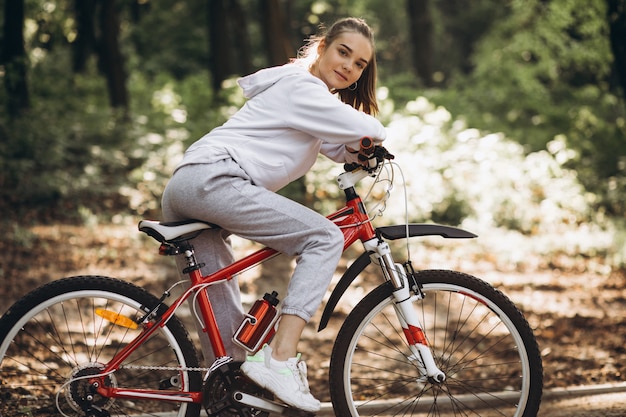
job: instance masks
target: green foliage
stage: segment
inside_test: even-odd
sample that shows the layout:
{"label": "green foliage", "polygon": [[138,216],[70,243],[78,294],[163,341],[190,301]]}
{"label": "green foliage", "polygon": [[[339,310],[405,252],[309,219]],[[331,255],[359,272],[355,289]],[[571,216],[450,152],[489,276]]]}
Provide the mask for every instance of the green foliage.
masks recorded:
{"label": "green foliage", "polygon": [[615,183],[624,186],[626,145],[626,113],[623,103],[610,83],[612,57],[608,40],[608,25],[606,19],[606,5],[603,1],[590,3],[579,0],[557,0],[548,2],[534,1],[511,1],[509,17],[495,22],[486,36],[481,39],[473,59],[475,70],[466,77],[457,77],[448,90],[429,93],[431,99],[446,106],[453,114],[464,115],[471,126],[494,132],[502,131],[522,144],[530,151],[539,151],[557,137],[566,142],[568,147],[576,151],[568,166],[577,170],[584,185],[599,196],[596,203],[614,213],[624,213],[624,205],[616,200],[614,195]]}
{"label": "green foliage", "polygon": [[[0,150],[0,179],[2,192],[3,211],[10,207],[16,208],[38,206],[45,211],[56,202],[64,200],[70,210],[78,205],[78,200],[98,194],[98,180],[104,181],[102,173],[113,174],[117,173],[110,162],[117,160],[117,154],[123,154],[126,142],[123,135],[122,118],[112,113],[108,107],[101,82],[91,77],[78,76],[73,79],[66,78],[63,66],[67,64],[67,53],[59,52],[35,67],[31,79],[31,109],[20,118],[11,121],[2,116],[0,123],[4,138]],[[91,173],[96,182],[85,181],[86,173]],[[111,149],[109,153],[102,150]]]}
{"label": "green foliage", "polygon": [[[483,228],[492,227],[502,227],[517,230],[527,234],[555,231],[562,225],[580,224],[593,220],[588,198],[576,177],[576,173],[565,168],[556,155],[544,150],[527,154],[520,145],[501,134],[485,134],[476,129],[468,128],[464,122],[453,119],[447,110],[433,105],[422,97],[408,104],[403,117],[397,117],[390,125],[390,147],[404,150],[397,156],[398,163],[404,171],[410,196],[409,201],[410,213],[414,221],[433,220],[456,224],[469,221]],[[567,154],[569,150],[564,147],[553,146],[554,152]]]}
{"label": "green foliage", "polygon": [[128,37],[128,45],[132,44],[135,49],[128,52],[136,55],[138,60],[133,61],[131,70],[136,70],[149,77],[155,77],[165,72],[180,80],[191,75],[201,73],[206,67],[206,59],[208,47],[208,32],[206,28],[207,10],[206,2],[193,1],[189,2],[183,2],[174,0],[147,1],[145,7],[141,9],[139,18],[130,25],[125,33]]}
{"label": "green foliage", "polygon": [[95,76],[95,64],[86,73],[68,77],[69,54],[64,50],[47,53],[47,58],[33,68],[31,80],[32,108],[23,117],[13,120],[0,115],[0,209],[7,219],[22,217],[45,219],[83,219],[91,213],[109,215],[130,210],[141,215],[150,213],[158,217],[161,192],[186,146],[215,126],[220,125],[243,100],[236,87],[225,88],[221,94],[225,107],[216,107],[214,94],[210,89],[206,72],[196,74],[179,81],[164,73],[150,80],[139,73],[133,73],[129,86],[133,98],[131,116],[114,112],[109,108],[103,79]]}
{"label": "green foliage", "polygon": [[203,72],[180,80],[162,74],[151,81],[138,74],[133,75],[132,90],[133,97],[137,97],[133,111],[135,115],[132,134],[136,144],[131,154],[141,162],[129,174],[128,181],[120,186],[119,192],[127,198],[129,208],[138,215],[160,217],[160,196],[166,184],[188,145],[199,138],[213,128],[221,124],[241,105],[243,98],[233,79],[228,81],[219,98],[222,106],[215,106],[217,99],[210,88],[207,74]]}
{"label": "green foliage", "polygon": [[[498,130],[502,127],[513,128],[513,134],[534,150],[541,149],[554,135],[568,130],[578,115],[569,112],[582,104],[597,103],[598,98],[609,91],[606,80],[610,70],[611,59],[604,5],[599,1],[581,8],[578,0],[562,0],[548,3],[520,1],[512,3],[511,17],[495,23],[490,33],[481,42],[474,58],[475,70],[470,78],[464,81],[465,96],[471,97],[477,112],[484,112],[483,119]],[[496,114],[495,109],[504,109]]]}

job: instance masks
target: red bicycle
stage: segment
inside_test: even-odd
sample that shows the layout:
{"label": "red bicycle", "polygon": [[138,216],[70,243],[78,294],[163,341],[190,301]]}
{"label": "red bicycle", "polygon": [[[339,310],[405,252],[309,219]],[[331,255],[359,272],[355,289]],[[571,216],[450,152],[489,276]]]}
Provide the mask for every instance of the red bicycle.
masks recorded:
{"label": "red bicycle", "polygon": [[[208,276],[203,276],[191,239],[214,225],[193,221],[172,224],[143,220],[138,227],[161,243],[161,254],[185,254],[190,288],[168,304],[169,289],[159,298],[130,283],[102,276],[80,276],[61,279],[36,289],[15,303],[0,320],[0,414],[4,416],[70,416],[74,417],[155,416],[198,417],[203,408],[209,416],[266,416],[272,413],[289,416],[311,415],[274,401],[271,395],[246,379],[226,350],[219,330],[207,294],[213,284],[226,280],[277,255],[270,247],[257,251]],[[335,286],[323,312],[318,330],[325,329],[344,292],[365,269],[377,271],[381,279],[346,317],[330,355],[329,383],[333,410],[337,416],[489,415],[527,417],[537,415],[542,393],[542,363],[535,337],[523,315],[503,293],[476,277],[449,270],[413,270],[409,237],[437,235],[447,238],[472,238],[476,235],[458,228],[432,224],[402,224],[375,228],[355,185],[368,176],[377,181],[383,172],[394,172],[393,156],[381,147],[376,147],[368,168],[358,165],[347,166],[337,180],[346,197],[346,206],[327,217],[341,228],[345,237],[344,249],[360,240],[365,252],[354,260]],[[197,351],[180,319],[175,315],[182,304],[193,297],[217,360],[208,368],[200,366]],[[389,241],[406,240],[407,255],[399,255],[389,247]]]}

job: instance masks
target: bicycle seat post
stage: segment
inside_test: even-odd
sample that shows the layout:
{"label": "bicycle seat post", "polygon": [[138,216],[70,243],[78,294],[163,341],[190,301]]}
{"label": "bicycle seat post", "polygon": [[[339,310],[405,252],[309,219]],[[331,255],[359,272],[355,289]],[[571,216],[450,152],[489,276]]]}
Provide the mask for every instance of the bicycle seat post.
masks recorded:
{"label": "bicycle seat post", "polygon": [[183,246],[181,246],[181,251],[182,249],[187,263],[187,267],[183,269],[183,273],[188,274],[193,271],[201,269],[205,265],[197,262],[194,249],[191,244],[186,244]]}

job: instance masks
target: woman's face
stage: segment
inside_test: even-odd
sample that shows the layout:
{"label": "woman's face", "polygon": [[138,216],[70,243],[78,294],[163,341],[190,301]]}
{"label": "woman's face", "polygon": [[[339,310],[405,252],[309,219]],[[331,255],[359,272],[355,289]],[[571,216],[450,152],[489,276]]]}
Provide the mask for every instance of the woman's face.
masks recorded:
{"label": "woman's face", "polygon": [[372,57],[373,49],[369,40],[364,36],[356,32],[344,32],[338,36],[331,44],[326,45],[324,41],[320,42],[318,49],[318,59],[312,70],[312,74],[319,78],[331,89],[339,90],[347,88],[359,79]]}

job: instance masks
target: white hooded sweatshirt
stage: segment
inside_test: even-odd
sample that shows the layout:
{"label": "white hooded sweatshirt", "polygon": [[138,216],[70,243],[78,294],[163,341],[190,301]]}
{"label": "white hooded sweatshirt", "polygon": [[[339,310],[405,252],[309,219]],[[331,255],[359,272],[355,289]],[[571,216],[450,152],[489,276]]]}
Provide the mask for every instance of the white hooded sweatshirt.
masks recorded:
{"label": "white hooded sweatshirt", "polygon": [[190,146],[178,167],[191,164],[215,162],[227,158],[232,158],[241,166],[255,184],[272,191],[276,191],[305,174],[311,168],[320,152],[336,162],[355,162],[356,156],[347,152],[346,145],[358,150],[360,137],[369,136],[378,143],[386,138],[386,131],[378,120],[342,102],[330,92],[325,84],[306,69],[294,63],[281,66],[264,69],[238,80],[248,102],[223,125],[214,129]]}

